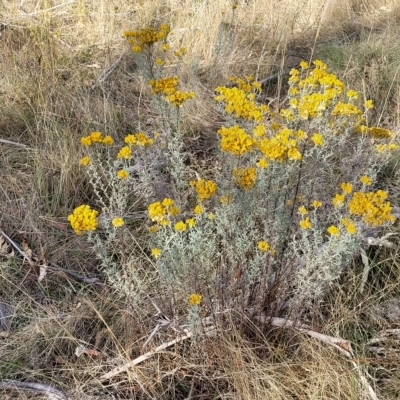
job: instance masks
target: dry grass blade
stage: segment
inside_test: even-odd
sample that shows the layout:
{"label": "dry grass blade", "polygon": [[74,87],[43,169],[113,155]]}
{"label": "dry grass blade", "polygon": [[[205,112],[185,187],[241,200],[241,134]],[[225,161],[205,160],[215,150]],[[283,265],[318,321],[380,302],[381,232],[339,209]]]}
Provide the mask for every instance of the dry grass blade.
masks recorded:
{"label": "dry grass blade", "polygon": [[361,370],[358,364],[353,360],[354,354],[350,342],[344,339],[322,334],[311,329],[308,325],[277,317],[273,318],[269,318],[262,316],[260,317],[255,317],[255,319],[259,321],[264,323],[268,322],[275,326],[285,328],[291,328],[297,330],[332,346],[348,357],[356,370],[359,376],[361,381],[367,390],[372,400],[379,400],[375,392],[372,387],[368,382]]}

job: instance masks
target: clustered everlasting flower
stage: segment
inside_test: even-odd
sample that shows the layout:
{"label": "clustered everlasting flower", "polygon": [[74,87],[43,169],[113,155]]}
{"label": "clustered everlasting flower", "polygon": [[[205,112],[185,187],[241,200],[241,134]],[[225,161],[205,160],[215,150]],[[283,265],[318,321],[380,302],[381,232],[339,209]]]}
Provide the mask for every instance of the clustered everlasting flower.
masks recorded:
{"label": "clustered everlasting flower", "polygon": [[175,106],[180,106],[187,100],[195,97],[195,93],[191,91],[190,92],[186,92],[178,90],[179,80],[178,76],[171,76],[173,77],[168,77],[150,80],[148,83],[152,88],[151,93],[155,94],[159,94],[163,95],[165,100],[172,103]]}
{"label": "clustered everlasting flower", "polygon": [[271,248],[270,244],[268,242],[264,241],[259,241],[258,244],[258,249],[259,249],[265,252],[269,251]]}
{"label": "clustered everlasting flower", "polygon": [[130,134],[126,135],[124,139],[125,143],[129,146],[137,145],[140,146],[147,147],[153,144],[155,140],[149,137],[143,132],[139,132],[135,134]]}
{"label": "clustered everlasting flower", "polygon": [[124,222],[123,218],[119,217],[117,217],[112,219],[112,225],[115,227],[119,227],[123,226],[125,222]]}
{"label": "clustered everlasting flower", "polygon": [[349,214],[361,216],[363,222],[373,226],[379,226],[388,221],[393,221],[397,218],[390,213],[392,208],[390,202],[386,201],[388,195],[386,191],[378,190],[375,192],[354,192],[348,203]]}
{"label": "clustered everlasting flower", "polygon": [[91,162],[91,161],[89,156],[85,156],[80,160],[79,164],[80,162],[80,165],[85,165],[85,166],[90,164]]}
{"label": "clustered everlasting flower", "polygon": [[68,220],[70,223],[76,234],[81,235],[85,231],[90,231],[95,230],[98,225],[97,216],[99,211],[94,210],[88,205],[82,205],[75,208],[72,214],[68,215]]}
{"label": "clustered everlasting flower", "polygon": [[189,303],[191,306],[196,305],[200,305],[202,300],[202,295],[197,293],[194,293],[189,296]]}
{"label": "clustered everlasting flower", "polygon": [[123,34],[127,39],[129,43],[133,45],[132,47],[132,51],[137,52],[143,51],[146,47],[150,46],[156,42],[160,40],[165,40],[170,31],[170,27],[166,24],[161,24],[160,29],[158,30],[152,27],[147,27],[139,30],[133,31],[125,31]]}
{"label": "clustered everlasting flower", "polygon": [[151,251],[151,255],[152,253],[153,257],[157,259],[161,254],[161,250],[158,248],[153,248]]}
{"label": "clustered everlasting flower", "polygon": [[192,181],[191,180],[190,185],[194,187],[196,191],[199,202],[200,201],[207,199],[214,195],[215,191],[217,190],[217,186],[215,182],[211,180],[207,180],[207,181],[201,178],[196,181]]}
{"label": "clustered everlasting flower", "polygon": [[299,222],[300,227],[303,229],[310,229],[312,226],[312,224],[308,216],[306,217]]}
{"label": "clustered everlasting flower", "polygon": [[272,160],[276,160],[282,163],[285,159],[294,160],[302,160],[302,155],[298,147],[298,141],[300,140],[296,132],[288,128],[285,128],[281,130],[271,138],[262,138],[257,144],[257,146],[267,159]]}
{"label": "clustered everlasting flower", "polygon": [[245,168],[235,168],[233,171],[233,175],[235,178],[235,183],[240,186],[247,190],[252,188],[254,185],[256,181],[257,177],[256,168],[252,167],[249,167]]}
{"label": "clustered everlasting flower", "polygon": [[95,143],[100,143],[108,145],[113,145],[114,141],[112,137],[108,135],[103,137],[102,133],[97,131],[95,131],[90,134],[90,135],[82,137],[81,140],[81,144],[85,146],[90,146],[94,144]]}
{"label": "clustered everlasting flower", "polygon": [[246,133],[244,129],[240,128],[239,125],[236,125],[228,128],[223,126],[217,131],[222,136],[220,144],[223,151],[231,152],[236,155],[241,155],[248,151],[252,151],[254,140]]}
{"label": "clustered everlasting flower", "polygon": [[152,203],[148,206],[148,210],[149,218],[153,221],[160,223],[162,225],[168,225],[170,222],[169,217],[174,216],[180,213],[180,209],[174,205],[175,203],[173,199],[168,198],[164,198],[162,202],[157,201],[157,202]]}
{"label": "clustered everlasting flower", "polygon": [[270,112],[269,107],[263,104],[259,105],[254,102],[255,97],[253,93],[246,93],[246,91],[236,87],[230,88],[223,86],[218,86],[215,90],[221,94],[215,97],[215,100],[222,101],[226,104],[225,111],[229,114],[234,114],[235,118],[240,118],[251,121],[262,121],[266,113]]}

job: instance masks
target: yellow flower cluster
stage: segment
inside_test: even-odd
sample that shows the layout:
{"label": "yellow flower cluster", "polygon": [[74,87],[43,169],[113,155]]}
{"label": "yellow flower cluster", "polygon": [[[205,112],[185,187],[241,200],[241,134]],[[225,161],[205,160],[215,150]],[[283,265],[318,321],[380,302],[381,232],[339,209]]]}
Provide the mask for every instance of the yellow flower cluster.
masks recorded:
{"label": "yellow flower cluster", "polygon": [[152,203],[148,206],[148,210],[149,218],[153,221],[157,222],[164,226],[170,224],[169,217],[174,216],[180,213],[180,209],[174,205],[175,203],[173,199],[168,198],[164,198],[162,202],[156,202]]}
{"label": "yellow flower cluster", "polygon": [[393,150],[398,148],[398,145],[394,144],[395,143],[392,143],[388,144],[377,144],[376,147],[377,152],[380,153],[384,152],[388,150]]}
{"label": "yellow flower cluster", "polygon": [[332,235],[339,235],[340,231],[340,229],[334,225],[330,225],[332,226],[328,227],[327,231]]}
{"label": "yellow flower cluster", "polygon": [[194,187],[197,193],[198,200],[201,201],[210,198],[215,192],[217,188],[217,186],[215,182],[211,180],[198,179],[197,181],[190,181],[190,185]]}
{"label": "yellow flower cluster", "polygon": [[250,93],[255,89],[261,93],[262,87],[261,83],[260,83],[254,80],[254,76],[251,75],[245,76],[245,80],[239,77],[237,78],[233,76],[229,76],[228,80],[236,83],[239,89],[244,91],[245,92]]}
{"label": "yellow flower cluster", "polygon": [[151,251],[151,255],[152,253],[153,257],[157,259],[161,254],[161,250],[158,248],[153,248]]}
{"label": "yellow flower cluster", "polygon": [[343,206],[344,204],[345,199],[346,195],[351,193],[353,189],[352,186],[352,184],[348,182],[342,182],[340,186],[343,191],[343,193],[339,194],[340,193],[336,193],[334,199],[333,197],[332,203],[335,207],[339,208]]}
{"label": "yellow flower cluster", "polygon": [[124,169],[120,170],[117,173],[118,178],[122,179],[126,179],[129,175],[128,171],[127,171]]}
{"label": "yellow flower cluster", "polygon": [[91,162],[91,161],[89,156],[85,156],[80,160],[79,164],[80,162],[80,165],[85,165],[85,166],[90,164]]}
{"label": "yellow flower cluster", "polygon": [[285,159],[296,160],[300,160],[302,157],[302,155],[297,147],[299,138],[297,137],[295,132],[288,128],[284,128],[271,138],[262,138],[257,144],[259,149],[265,156],[268,159],[274,160],[275,159],[282,163]]}
{"label": "yellow flower cluster", "polygon": [[312,226],[312,224],[308,216],[306,217],[299,222],[300,227],[303,229],[310,229]]}
{"label": "yellow flower cluster", "polygon": [[378,127],[372,126],[374,127],[368,127],[368,133],[369,133],[374,137],[378,139],[383,138],[389,138],[393,136],[394,134],[394,132],[384,128]]}
{"label": "yellow flower cluster", "polygon": [[191,306],[196,305],[200,305],[202,300],[202,295],[197,293],[194,293],[189,296],[189,303]]}
{"label": "yellow flower cluster", "polygon": [[357,231],[356,227],[354,222],[349,219],[350,218],[344,217],[346,218],[342,218],[341,222],[346,229],[350,234],[355,234]]}
{"label": "yellow flower cluster", "polygon": [[123,34],[128,40],[129,43],[133,45],[131,49],[135,52],[140,52],[146,47],[151,45],[160,40],[165,39],[170,31],[170,27],[166,24],[161,24],[159,31],[152,27],[148,27],[135,31],[125,31]]}
{"label": "yellow flower cluster", "polygon": [[228,193],[228,194],[220,196],[219,201],[223,204],[228,205],[232,203],[234,199],[232,195]]}
{"label": "yellow flower cluster", "polygon": [[174,53],[177,57],[181,57],[186,53],[186,49],[185,47],[181,47],[181,48],[175,51]]}
{"label": "yellow flower cluster", "polygon": [[256,168],[252,167],[248,167],[246,168],[235,168],[233,171],[233,175],[235,178],[235,183],[240,186],[247,190],[253,187],[256,181],[257,177]]}
{"label": "yellow flower cluster", "polygon": [[365,175],[364,175],[360,177],[360,181],[366,185],[368,186],[372,184],[372,179],[369,177]]}
{"label": "yellow flower cluster", "polygon": [[117,155],[118,160],[119,159],[123,158],[128,159],[131,157],[132,153],[132,152],[129,146],[123,146],[125,147],[121,148]]}
{"label": "yellow flower cluster", "polygon": [[317,147],[318,146],[323,146],[324,142],[323,135],[318,133],[314,133],[311,138],[311,139]]}
{"label": "yellow flower cluster", "polygon": [[112,225],[115,227],[119,227],[123,226],[125,222],[124,222],[123,218],[119,217],[117,217],[112,219]]}
{"label": "yellow flower cluster", "polygon": [[253,147],[254,143],[253,139],[247,134],[245,130],[239,127],[239,124],[228,128],[223,126],[217,131],[222,137],[220,142],[222,150],[238,155],[244,154],[247,150],[251,152]]}
{"label": "yellow flower cluster", "polygon": [[90,135],[82,137],[81,140],[81,144],[85,146],[90,146],[95,143],[102,143],[108,145],[112,145],[114,142],[112,137],[108,135],[103,137],[102,133],[95,131],[97,132],[92,132]]}
{"label": "yellow flower cluster", "polygon": [[258,244],[258,249],[263,250],[261,251],[267,252],[271,247],[269,243],[265,241],[259,241]]}
{"label": "yellow flower cluster", "polygon": [[344,103],[340,101],[335,105],[335,106],[332,111],[332,115],[353,115],[351,114],[357,115],[361,115],[362,111],[356,106],[350,103]]}
{"label": "yellow flower cluster", "polygon": [[390,202],[385,202],[388,195],[386,191],[378,190],[375,192],[354,192],[352,197],[348,203],[348,208],[351,215],[358,215],[362,217],[363,222],[375,226],[379,226],[388,221],[393,221],[397,218],[390,214],[392,208]]}
{"label": "yellow flower cluster", "polygon": [[179,106],[181,105],[187,100],[195,97],[195,93],[193,91],[187,92],[176,90],[176,91],[169,95],[165,97],[165,100],[170,102],[175,106]]}
{"label": "yellow flower cluster", "polygon": [[178,221],[175,225],[175,227],[174,225],[175,230],[180,231],[186,231],[187,227],[185,222],[181,221]]}
{"label": "yellow flower cluster", "polygon": [[161,93],[165,95],[169,95],[173,93],[176,89],[179,84],[179,80],[178,76],[171,76],[173,77],[168,77],[150,80],[148,83],[153,88],[150,92],[154,94],[158,93]]}
{"label": "yellow flower cluster", "polygon": [[95,230],[98,224],[97,217],[98,211],[94,210],[88,205],[82,205],[75,208],[72,214],[68,215],[68,220],[70,223],[76,234],[81,235],[83,231],[88,231]]}
{"label": "yellow flower cluster", "polygon": [[154,143],[154,139],[148,137],[145,133],[141,132],[135,134],[136,139],[136,143],[137,145],[146,147],[149,146]]}
{"label": "yellow flower cluster", "polygon": [[183,104],[187,100],[195,97],[195,93],[191,91],[192,92],[186,92],[178,90],[177,88],[179,84],[179,79],[176,75],[171,77],[168,77],[150,80],[149,85],[153,88],[150,92],[154,94],[158,93],[163,95],[166,101],[170,102],[175,106],[179,106]]}
{"label": "yellow flower cluster", "polygon": [[251,121],[262,121],[264,117],[264,114],[270,111],[269,107],[263,104],[257,105],[254,100],[255,97],[253,93],[249,93],[236,87],[230,88],[223,86],[219,86],[214,90],[221,94],[215,97],[215,100],[222,101],[226,104],[225,111],[229,114],[235,113],[234,114],[236,118],[242,118]]}
{"label": "yellow flower cluster", "polygon": [[[330,107],[334,107],[332,111],[332,115],[345,115],[354,114],[358,115],[363,114],[357,107],[350,103],[339,102],[334,106],[334,102],[340,94],[344,91],[345,87],[344,83],[337,78],[335,74],[328,73],[326,64],[319,60],[314,61],[315,68],[311,71],[307,71],[309,66],[304,60],[300,65],[306,76],[301,79],[301,72],[294,68],[290,72],[289,84],[290,83],[289,95],[292,96],[289,101],[290,108],[281,110],[281,115],[289,121],[300,119],[306,120],[318,117],[322,117],[323,113]],[[356,91],[350,90],[346,93],[348,98],[353,99],[357,99],[358,95]],[[316,143],[318,146],[323,144]]]}

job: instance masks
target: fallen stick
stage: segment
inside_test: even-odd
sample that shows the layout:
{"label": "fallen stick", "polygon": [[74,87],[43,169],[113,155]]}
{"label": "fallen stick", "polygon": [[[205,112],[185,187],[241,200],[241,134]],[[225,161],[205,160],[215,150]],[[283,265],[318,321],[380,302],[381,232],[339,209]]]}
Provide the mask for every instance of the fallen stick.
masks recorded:
{"label": "fallen stick", "polygon": [[[193,332],[187,331],[184,335],[177,338],[171,341],[162,344],[154,349],[119,367],[117,367],[105,374],[104,374],[98,378],[100,382],[106,380],[110,379],[115,376],[121,373],[126,371],[136,365],[148,359],[156,354],[161,351],[175,344],[183,341],[193,336]],[[207,336],[211,336],[216,328],[212,326],[205,329],[205,333]]]}
{"label": "fallen stick", "polygon": [[58,388],[52,385],[42,383],[32,382],[22,382],[14,380],[2,380],[0,383],[0,388],[5,389],[13,389],[29,391],[34,392],[39,392],[47,395],[49,400],[69,400],[69,397],[62,391]]}

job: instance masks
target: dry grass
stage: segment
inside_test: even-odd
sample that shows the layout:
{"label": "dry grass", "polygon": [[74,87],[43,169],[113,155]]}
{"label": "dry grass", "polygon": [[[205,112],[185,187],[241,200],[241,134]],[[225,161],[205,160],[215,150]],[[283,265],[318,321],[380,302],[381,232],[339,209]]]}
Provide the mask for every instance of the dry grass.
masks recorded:
{"label": "dry grass", "polygon": [[[276,108],[284,101],[286,70],[305,58],[320,57],[344,79],[377,105],[374,120],[394,130],[400,127],[400,23],[400,8],[396,0],[288,0],[277,2],[269,0],[239,1],[233,16],[232,1],[170,0],[165,1],[57,0],[0,0],[0,138],[25,146],[0,142],[0,227],[18,243],[25,237],[30,246],[48,260],[80,274],[97,272],[96,261],[84,241],[75,237],[67,224],[66,216],[76,204],[87,201],[92,196],[87,180],[78,166],[80,155],[79,138],[92,130],[100,130],[117,138],[157,122],[146,97],[147,89],[137,72],[122,34],[122,30],[164,22],[171,25],[170,43],[173,48],[184,46],[189,50],[183,59],[182,78],[185,86],[195,89],[197,98],[186,110],[188,137],[195,138],[200,131],[206,139],[192,146],[205,150],[212,139],[220,118],[210,101],[215,87],[232,74],[255,74],[261,80],[278,71],[277,79],[269,81],[265,88],[266,95]],[[38,271],[16,258],[0,261],[0,304],[3,310],[0,340],[0,378],[54,383],[63,388],[74,399],[150,398],[162,399],[368,399],[351,364],[336,351],[317,341],[291,331],[258,326],[238,332],[234,328],[202,343],[185,341],[105,384],[96,381],[101,374],[143,353],[141,346],[153,328],[152,309],[138,310],[118,298],[103,284],[84,283],[55,268],[50,269],[44,281],[38,283]],[[375,259],[366,288],[361,295],[358,287],[362,266],[352,268],[326,301],[326,314],[314,321],[316,329],[330,335],[342,337],[354,343],[359,364],[372,375],[370,381],[383,400],[399,398],[400,373],[395,358],[400,339],[392,341],[387,351],[370,352],[367,343],[380,332],[400,328],[395,304],[400,298],[400,266],[398,252],[373,249]],[[399,177],[393,167],[384,178],[395,190],[397,206],[400,200]],[[99,355],[74,356],[78,345],[97,350]],[[101,83],[98,78],[113,64],[116,68]],[[166,331],[154,340],[158,344],[172,336]],[[18,392],[19,398],[44,398],[37,395]],[[3,391],[2,398],[11,398],[12,391]]]}

